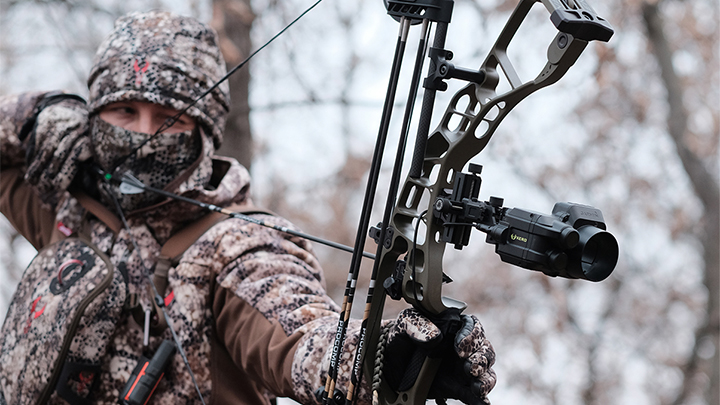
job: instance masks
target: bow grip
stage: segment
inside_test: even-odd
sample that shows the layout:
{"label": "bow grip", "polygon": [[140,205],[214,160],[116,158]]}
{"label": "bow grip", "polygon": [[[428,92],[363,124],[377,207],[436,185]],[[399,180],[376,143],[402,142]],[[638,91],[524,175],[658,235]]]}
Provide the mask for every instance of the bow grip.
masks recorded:
{"label": "bow grip", "polygon": [[377,398],[373,398],[373,403],[392,405],[422,405],[426,403],[431,384],[442,362],[442,358],[438,357],[426,357],[413,386],[406,390],[398,393],[394,393],[387,383],[383,381]]}

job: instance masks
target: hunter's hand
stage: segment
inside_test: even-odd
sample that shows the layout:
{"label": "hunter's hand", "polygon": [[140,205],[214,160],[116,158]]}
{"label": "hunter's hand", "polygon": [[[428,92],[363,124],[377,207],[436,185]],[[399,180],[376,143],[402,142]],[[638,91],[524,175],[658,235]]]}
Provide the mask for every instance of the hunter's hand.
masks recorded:
{"label": "hunter's hand", "polygon": [[26,141],[26,149],[27,169],[25,178],[28,182],[36,187],[43,202],[51,206],[55,205],[64,191],[69,187],[78,172],[79,164],[90,159],[91,155],[90,142],[88,134],[88,112],[85,103],[78,99],[66,97],[59,97],[51,102],[38,113],[34,126]]}
{"label": "hunter's hand", "polygon": [[400,314],[389,333],[387,346],[384,352],[383,376],[395,392],[405,391],[413,385],[419,371],[418,361],[428,355],[443,358],[440,367],[432,383],[428,398],[448,398],[457,399],[468,405],[490,404],[486,396],[496,384],[496,375],[492,369],[495,359],[495,353],[491,344],[485,337],[483,328],[476,316],[458,315],[433,322],[415,309],[407,309]]}

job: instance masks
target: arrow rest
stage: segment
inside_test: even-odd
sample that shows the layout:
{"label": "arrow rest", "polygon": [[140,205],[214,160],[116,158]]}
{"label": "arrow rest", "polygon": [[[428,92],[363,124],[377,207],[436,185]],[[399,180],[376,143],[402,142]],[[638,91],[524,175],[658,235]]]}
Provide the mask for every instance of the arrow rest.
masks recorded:
{"label": "arrow rest", "polygon": [[391,244],[394,231],[392,227],[386,227],[385,229],[384,236],[380,236],[384,233],[382,232],[383,226],[382,222],[375,226],[370,228],[369,232],[369,236],[374,240],[376,244],[380,244],[382,239],[382,243],[385,248],[389,248]]}

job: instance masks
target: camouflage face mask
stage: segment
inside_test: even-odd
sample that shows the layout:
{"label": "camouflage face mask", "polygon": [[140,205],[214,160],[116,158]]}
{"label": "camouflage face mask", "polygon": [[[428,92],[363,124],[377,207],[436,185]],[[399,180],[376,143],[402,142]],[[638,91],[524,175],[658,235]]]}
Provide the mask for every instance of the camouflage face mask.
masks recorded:
{"label": "camouflage face mask", "polygon": [[[184,172],[193,167],[200,157],[202,150],[200,133],[196,130],[169,134],[163,133],[152,138],[136,151],[134,150],[152,135],[131,131],[108,123],[94,115],[91,119],[91,146],[94,160],[104,171],[119,177],[126,172],[133,175],[147,185],[159,189],[164,189],[171,183],[178,180]],[[117,184],[111,184],[110,189],[115,195],[124,211],[129,212],[150,206],[163,201],[164,197],[148,191],[137,194],[122,194]],[[104,202],[110,207],[114,207],[113,199],[102,186],[101,195]]]}

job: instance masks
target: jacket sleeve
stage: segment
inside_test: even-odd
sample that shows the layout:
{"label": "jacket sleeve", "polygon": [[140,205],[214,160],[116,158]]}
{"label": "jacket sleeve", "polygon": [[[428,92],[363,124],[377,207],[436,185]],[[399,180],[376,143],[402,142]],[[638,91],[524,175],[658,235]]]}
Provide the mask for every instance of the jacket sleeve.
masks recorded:
{"label": "jacket sleeve", "polygon": [[55,213],[42,207],[38,195],[30,185],[24,181],[25,167],[25,146],[19,135],[23,125],[28,117],[34,112],[36,106],[46,93],[37,92],[3,96],[0,97],[0,212],[6,216],[15,229],[27,239],[37,250],[49,242],[53,231]]}
{"label": "jacket sleeve", "polygon": [[[219,286],[233,295],[228,301],[228,293],[216,295],[214,312],[218,336],[224,343],[234,362],[266,389],[278,396],[288,396],[304,404],[317,403],[314,392],[325,384],[326,373],[338,320],[339,307],[326,293],[322,271],[307,241],[240,220],[228,220],[228,231],[223,237],[221,255],[236,258],[223,268],[218,278]],[[354,352],[360,324],[359,320],[348,327],[343,368],[340,372],[338,386],[346,388],[352,362],[348,361]],[[293,226],[281,218],[266,216],[263,220],[283,226]],[[360,392],[360,403],[368,403],[370,395],[365,383]],[[229,311],[242,308],[243,315],[229,316]],[[224,301],[219,306],[217,296],[222,296]]]}

